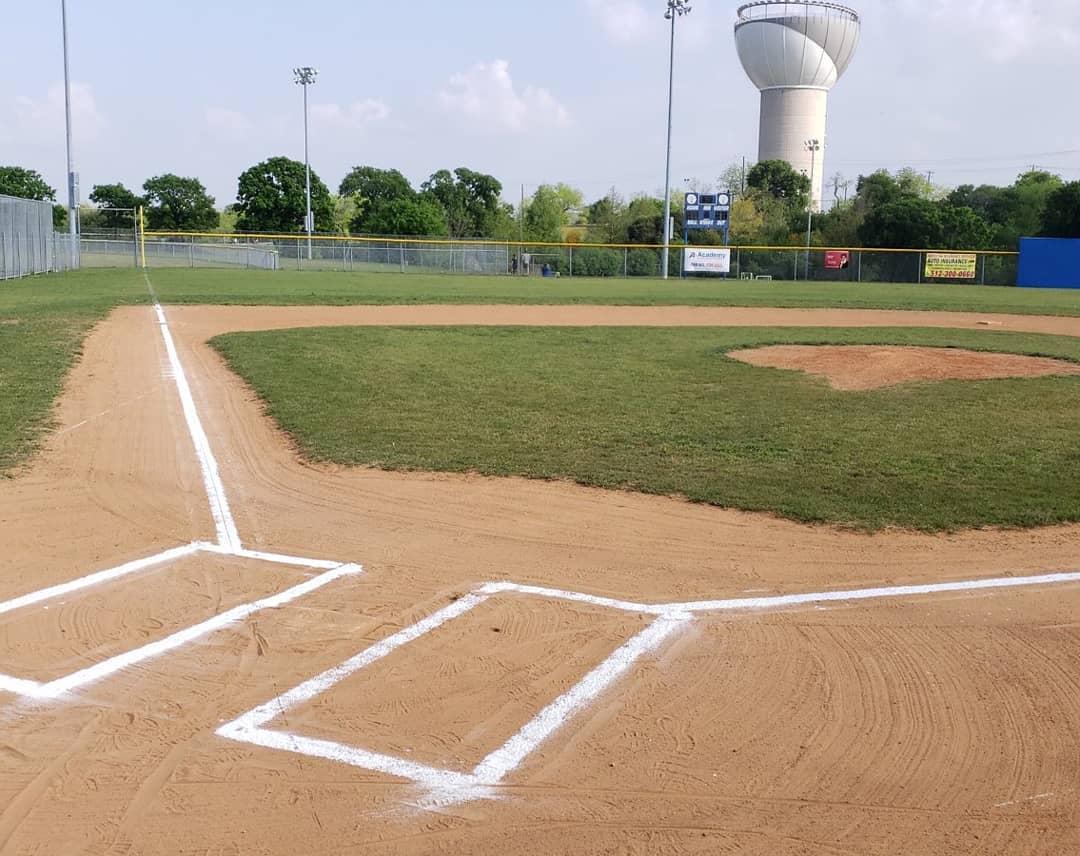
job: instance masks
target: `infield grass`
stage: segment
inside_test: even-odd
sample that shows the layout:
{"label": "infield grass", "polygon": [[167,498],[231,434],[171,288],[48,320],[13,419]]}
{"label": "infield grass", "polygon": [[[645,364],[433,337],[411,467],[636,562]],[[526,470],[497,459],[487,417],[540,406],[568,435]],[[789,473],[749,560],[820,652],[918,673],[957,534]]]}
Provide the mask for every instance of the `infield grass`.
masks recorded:
{"label": "infield grass", "polygon": [[552,328],[329,328],[221,335],[212,343],[266,403],[267,410],[309,459],[349,465],[577,480],[581,484],[684,496],[694,501],[871,529],[893,526],[938,530],[983,526],[1030,526],[1080,520],[1080,454],[1076,416],[1080,411],[1080,377],[916,384],[861,393],[833,391],[824,381],[794,372],[752,367],[725,356],[732,349],[783,343],[954,346],[1066,358],[1080,362],[1080,340],[1046,336],[942,330]]}

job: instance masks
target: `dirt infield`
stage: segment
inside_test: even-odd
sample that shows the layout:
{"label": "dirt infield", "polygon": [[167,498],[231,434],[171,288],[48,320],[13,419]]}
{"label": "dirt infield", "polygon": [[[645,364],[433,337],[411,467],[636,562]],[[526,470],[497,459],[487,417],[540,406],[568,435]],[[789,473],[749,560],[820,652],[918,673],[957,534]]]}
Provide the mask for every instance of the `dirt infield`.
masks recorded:
{"label": "dirt infield", "polygon": [[[299,461],[205,341],[219,332],[332,324],[721,324],[821,326],[976,326],[1080,336],[1080,319],[850,311],[457,306],[320,308],[168,308],[166,314],[243,541],[253,549],[362,564],[365,570],[52,700],[0,692],[0,852],[173,854],[654,853],[842,854],[1080,853],[1080,584],[1068,584],[700,613],[594,697],[487,793],[476,799],[432,799],[407,777],[220,737],[222,725],[382,643],[387,655],[281,711],[272,726],[315,741],[352,746],[459,773],[477,763],[652,621],[646,612],[504,592],[412,640],[387,644],[491,581],[508,581],[644,605],[1079,571],[1080,525],[1037,531],[862,535],[652,497],[532,481],[317,468]],[[58,410],[59,428],[28,472],[0,486],[0,601],[214,535],[215,526],[157,319],[151,309],[120,309],[92,333]],[[177,628],[293,585],[308,573],[251,559],[200,555],[0,616],[0,672],[43,681],[164,638]]]}
{"label": "dirt infield", "polygon": [[842,346],[773,346],[729,352],[728,356],[755,366],[796,370],[825,378],[834,389],[849,391],[867,390],[918,382],[953,380],[976,380],[1080,374],[1080,365],[1063,360],[945,348],[846,345]]}

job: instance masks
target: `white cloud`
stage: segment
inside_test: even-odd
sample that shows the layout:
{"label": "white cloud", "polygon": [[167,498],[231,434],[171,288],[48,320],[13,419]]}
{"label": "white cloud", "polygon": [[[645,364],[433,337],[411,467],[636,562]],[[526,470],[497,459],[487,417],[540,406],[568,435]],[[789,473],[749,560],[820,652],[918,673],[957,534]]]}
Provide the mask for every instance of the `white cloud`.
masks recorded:
{"label": "white cloud", "polygon": [[518,91],[510,74],[508,61],[496,60],[489,63],[478,63],[466,72],[453,75],[444,89],[440,93],[440,100],[444,110],[471,118],[491,127],[517,132],[522,132],[531,128],[564,127],[569,123],[569,112],[547,89],[530,86]]}
{"label": "white cloud", "polygon": [[965,44],[975,46],[997,62],[1005,62],[1050,49],[1074,45],[1080,37],[1080,15],[1075,0],[886,0],[882,6],[895,6],[911,17],[928,18],[933,29],[951,31],[959,47]]}
{"label": "white cloud", "polygon": [[[51,85],[43,99],[21,95],[14,97],[14,114],[15,136],[31,140],[48,140],[63,132],[65,127],[65,109],[64,88],[61,82]],[[92,141],[97,139],[102,131],[108,126],[108,122],[98,108],[91,87],[84,83],[73,82],[71,86],[71,100],[73,133],[78,141]]]}
{"label": "white cloud", "polygon": [[223,136],[232,139],[240,139],[246,137],[253,125],[247,116],[239,112],[222,108],[209,108],[206,112],[206,122],[209,128]]}
{"label": "white cloud", "polygon": [[380,99],[369,98],[344,106],[334,103],[317,104],[312,106],[312,115],[315,120],[324,124],[341,128],[358,128],[370,123],[383,121],[389,117],[391,111],[388,105]]}
{"label": "white cloud", "polygon": [[605,33],[613,40],[624,43],[635,42],[646,36],[650,29],[658,29],[660,24],[652,19],[658,17],[659,13],[652,15],[641,0],[585,0],[588,10],[600,23]]}

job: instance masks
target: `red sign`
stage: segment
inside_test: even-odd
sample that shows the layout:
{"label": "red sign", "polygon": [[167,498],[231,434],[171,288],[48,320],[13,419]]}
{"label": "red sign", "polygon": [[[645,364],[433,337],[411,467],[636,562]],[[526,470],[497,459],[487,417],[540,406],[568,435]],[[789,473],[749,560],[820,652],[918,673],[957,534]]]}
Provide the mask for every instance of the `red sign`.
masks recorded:
{"label": "red sign", "polygon": [[839,270],[847,268],[850,262],[850,251],[826,251],[825,256],[825,268],[829,270]]}

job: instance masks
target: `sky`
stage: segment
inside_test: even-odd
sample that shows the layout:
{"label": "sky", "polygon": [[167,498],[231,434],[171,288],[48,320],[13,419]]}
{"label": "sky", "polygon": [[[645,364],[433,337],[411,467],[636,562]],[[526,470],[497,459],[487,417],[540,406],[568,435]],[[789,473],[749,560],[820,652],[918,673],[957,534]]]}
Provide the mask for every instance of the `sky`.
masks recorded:
{"label": "sky", "polygon": [[[146,178],[168,172],[200,178],[221,207],[235,200],[237,176],[249,166],[277,154],[303,160],[303,94],[292,78],[293,66],[314,65],[321,74],[310,92],[311,166],[333,191],[354,164],[399,169],[417,185],[437,169],[464,166],[497,176],[509,202],[545,183],[567,182],[593,201],[614,188],[625,197],[663,191],[667,105],[668,37],[664,0],[558,0],[503,2],[408,0],[397,3],[359,3],[354,0],[211,0],[153,4],[140,0],[68,0],[76,166],[86,200],[93,184],[120,182],[137,189]],[[1034,165],[1080,180],[1080,113],[1071,92],[1080,76],[1080,2],[1070,0],[852,0],[862,19],[861,43],[853,64],[830,96],[824,174],[852,180],[877,168],[914,167],[942,185],[1007,183]],[[672,185],[709,189],[728,164],[757,156],[758,94],[738,64],[732,32],[738,2],[695,0],[692,13],[678,22],[674,119]],[[65,170],[60,0],[6,3],[0,71],[0,164],[36,168],[64,198]]]}

